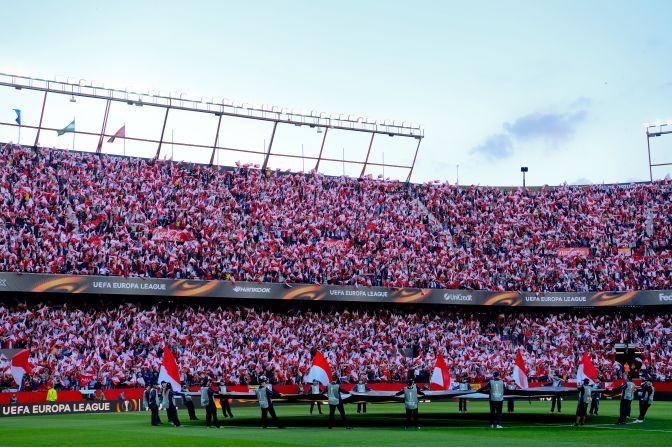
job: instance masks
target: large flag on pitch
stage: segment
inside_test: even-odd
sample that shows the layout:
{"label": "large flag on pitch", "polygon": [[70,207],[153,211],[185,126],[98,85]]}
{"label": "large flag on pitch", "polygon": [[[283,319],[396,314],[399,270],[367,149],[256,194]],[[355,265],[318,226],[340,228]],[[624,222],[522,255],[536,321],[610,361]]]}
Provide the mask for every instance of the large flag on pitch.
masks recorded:
{"label": "large flag on pitch", "polygon": [[108,140],[109,143],[113,143],[116,138],[125,138],[125,125],[123,125],[115,134],[111,136]]}
{"label": "large flag on pitch", "polygon": [[32,372],[28,361],[29,357],[29,351],[24,349],[13,356],[10,361],[10,371],[20,389],[24,374]]}
{"label": "large flag on pitch", "polygon": [[174,357],[167,347],[164,350],[163,357],[158,379],[159,383],[164,381],[170,383],[174,391],[179,392],[181,391],[181,386],[178,368]]}
{"label": "large flag on pitch", "polygon": [[430,384],[435,384],[439,386],[442,390],[450,390],[450,374],[445,360],[441,354],[437,358],[433,371],[432,375],[430,379]]}
{"label": "large flag on pitch", "polygon": [[57,130],[57,135],[60,136],[68,132],[74,132],[75,130],[75,119],[73,119],[67,126],[60,130]]}
{"label": "large flag on pitch", "polygon": [[589,352],[584,352],[583,357],[578,369],[577,374],[577,385],[581,384],[586,377],[590,384],[594,383],[597,378],[599,374],[597,370],[593,364],[588,353]]}
{"label": "large flag on pitch", "polygon": [[515,363],[514,365],[513,376],[514,381],[520,388],[524,389],[528,389],[528,373],[520,350],[518,350]]}
{"label": "large flag on pitch", "polygon": [[304,383],[312,383],[313,380],[317,380],[323,385],[329,384],[332,380],[332,374],[329,365],[324,357],[321,352],[317,351],[313,360],[312,365],[308,374],[304,379]]}

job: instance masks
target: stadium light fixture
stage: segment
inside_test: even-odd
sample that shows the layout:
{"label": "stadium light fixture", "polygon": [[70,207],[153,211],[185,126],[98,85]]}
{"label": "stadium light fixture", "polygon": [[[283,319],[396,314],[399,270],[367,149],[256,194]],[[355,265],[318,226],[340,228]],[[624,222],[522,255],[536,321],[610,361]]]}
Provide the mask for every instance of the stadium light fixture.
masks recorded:
{"label": "stadium light fixture", "polygon": [[521,173],[522,171],[523,177],[523,188],[526,188],[526,174],[528,171],[529,170],[528,167],[524,166],[520,168]]}

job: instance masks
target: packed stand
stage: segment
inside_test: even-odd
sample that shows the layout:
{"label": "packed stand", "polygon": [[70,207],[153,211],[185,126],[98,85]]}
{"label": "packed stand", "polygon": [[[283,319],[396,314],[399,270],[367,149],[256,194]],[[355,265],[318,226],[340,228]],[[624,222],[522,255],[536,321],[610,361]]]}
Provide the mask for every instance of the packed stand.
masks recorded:
{"label": "packed stand", "polygon": [[[397,182],[297,174],[263,173],[245,166],[232,169],[45,149],[36,150],[3,144],[0,155],[0,271],[283,282],[378,286],[540,291],[672,289],[670,246],[672,239],[670,184],[666,182],[637,185],[544,188],[536,190],[477,187],[463,188],[445,184],[409,185]],[[557,256],[557,249],[587,248],[586,255]]]}
{"label": "packed stand", "polygon": [[[347,308],[312,308],[305,306],[281,309],[262,307],[209,307],[118,305],[105,309],[104,305],[74,308],[58,305],[0,305],[0,349],[28,348],[31,353],[32,373],[23,380],[26,389],[42,389],[52,384],[65,388],[141,386],[156,379],[164,347],[168,346],[177,359],[184,383],[199,383],[206,375],[228,384],[256,384],[260,375],[271,377],[274,383],[300,383],[309,370],[314,350],[320,350],[328,360],[335,373],[350,382],[364,376],[368,382],[400,382],[412,375],[419,381],[427,381],[438,355],[443,353],[454,379],[468,376],[472,382],[482,381],[496,370],[510,376],[517,351],[522,349],[531,381],[540,381],[557,372],[570,378],[574,377],[583,352],[587,350],[606,381],[619,378],[624,366],[616,361],[615,343],[628,343],[640,346],[643,353],[638,364],[647,376],[657,380],[672,380],[672,316],[632,311],[604,313],[485,312],[382,309],[354,305]],[[0,387],[12,385],[8,362],[0,358]]]}

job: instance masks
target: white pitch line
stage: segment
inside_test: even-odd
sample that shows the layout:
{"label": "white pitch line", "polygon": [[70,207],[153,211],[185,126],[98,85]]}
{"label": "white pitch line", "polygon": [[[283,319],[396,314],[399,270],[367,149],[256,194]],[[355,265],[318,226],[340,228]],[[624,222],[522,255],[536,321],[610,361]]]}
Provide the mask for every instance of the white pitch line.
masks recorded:
{"label": "white pitch line", "polygon": [[[631,428],[625,427],[621,427],[609,426],[612,424],[597,424],[589,426],[587,424],[586,427],[591,427],[601,429],[621,430],[632,431],[658,432],[668,433],[672,433],[672,430],[654,429],[641,428],[641,426],[637,423],[637,428],[633,427]],[[628,423],[629,425],[634,423]]]}

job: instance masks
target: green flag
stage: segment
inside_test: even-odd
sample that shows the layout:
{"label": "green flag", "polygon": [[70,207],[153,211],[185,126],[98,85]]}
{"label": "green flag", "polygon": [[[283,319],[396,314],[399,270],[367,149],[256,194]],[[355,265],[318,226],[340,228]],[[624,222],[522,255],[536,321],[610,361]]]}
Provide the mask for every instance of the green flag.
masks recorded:
{"label": "green flag", "polygon": [[74,132],[75,130],[75,119],[73,119],[66,127],[62,129],[57,131],[58,136],[60,136],[68,132]]}

